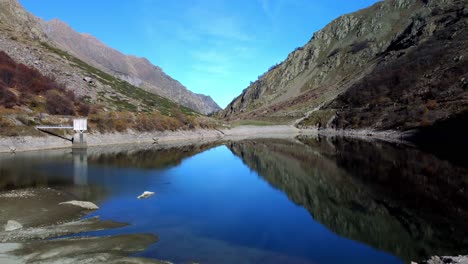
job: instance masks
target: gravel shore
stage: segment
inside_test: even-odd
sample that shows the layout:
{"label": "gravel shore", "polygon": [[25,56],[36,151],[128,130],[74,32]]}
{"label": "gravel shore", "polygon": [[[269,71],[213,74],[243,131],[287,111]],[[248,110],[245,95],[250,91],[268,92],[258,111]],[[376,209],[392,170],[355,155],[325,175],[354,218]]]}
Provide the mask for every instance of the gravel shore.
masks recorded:
{"label": "gravel shore", "polygon": [[[157,143],[186,142],[197,142],[201,141],[208,142],[224,139],[228,140],[233,139],[276,137],[280,136],[287,137],[298,135],[300,130],[292,126],[280,126],[267,126],[263,127],[253,126],[241,126],[230,129],[214,130],[169,131],[148,133],[142,133],[131,131],[124,133],[111,133],[107,134],[95,133],[91,133],[85,135],[88,146],[97,146],[135,143],[151,143],[157,141]],[[51,136],[36,137],[27,136],[23,137],[8,137],[0,138],[0,153],[5,152],[17,152],[50,149],[71,148],[71,142],[66,140]]]}
{"label": "gravel shore", "polygon": [[[144,263],[166,264],[170,262],[130,257],[129,256],[144,250],[150,245],[158,241],[158,237],[152,234],[127,234],[115,236],[94,237],[90,236],[82,237],[62,237],[79,233],[123,227],[127,224],[108,221],[103,221],[96,217],[82,220],[79,219],[93,210],[91,210],[77,206],[63,204],[74,197],[66,192],[49,188],[34,188],[0,192],[0,263]],[[12,229],[6,223],[16,222],[18,226]]]}
{"label": "gravel shore", "polygon": [[[209,142],[221,140],[237,140],[259,138],[290,138],[299,135],[307,135],[340,136],[367,139],[374,139],[383,140],[391,142],[403,142],[405,135],[397,131],[350,130],[335,130],[327,129],[323,130],[311,129],[299,129],[291,125],[275,125],[271,126],[240,126],[228,129],[214,130],[171,131],[144,133],[132,131],[128,131],[124,133],[110,133],[106,134],[96,133],[90,133],[85,135],[88,146],[99,146],[138,143],[151,143],[155,142],[168,144],[190,142]],[[71,148],[71,142],[66,140],[51,136],[36,137],[28,136],[23,137],[8,137],[0,138],[0,153],[9,152],[16,152],[52,149]]]}

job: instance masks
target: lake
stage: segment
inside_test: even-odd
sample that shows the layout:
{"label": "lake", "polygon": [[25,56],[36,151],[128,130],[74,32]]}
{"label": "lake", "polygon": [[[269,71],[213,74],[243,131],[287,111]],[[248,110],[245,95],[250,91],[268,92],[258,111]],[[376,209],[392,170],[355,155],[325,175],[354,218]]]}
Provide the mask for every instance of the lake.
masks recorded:
{"label": "lake", "polygon": [[[159,241],[137,256],[165,260],[177,263],[407,263],[411,260],[421,260],[433,255],[449,255],[468,254],[468,164],[464,158],[451,159],[445,155],[437,155],[408,146],[341,138],[310,137],[298,137],[293,139],[267,139],[232,141],[170,147],[155,145],[113,146],[88,149],[85,153],[60,150],[0,155],[0,190],[8,190],[35,187],[49,187],[67,191],[78,199],[96,202],[101,208],[87,217],[98,216],[102,219],[128,223],[127,227],[80,234],[98,236],[139,233],[151,233],[159,236]],[[144,190],[157,193],[148,199],[136,199]]]}

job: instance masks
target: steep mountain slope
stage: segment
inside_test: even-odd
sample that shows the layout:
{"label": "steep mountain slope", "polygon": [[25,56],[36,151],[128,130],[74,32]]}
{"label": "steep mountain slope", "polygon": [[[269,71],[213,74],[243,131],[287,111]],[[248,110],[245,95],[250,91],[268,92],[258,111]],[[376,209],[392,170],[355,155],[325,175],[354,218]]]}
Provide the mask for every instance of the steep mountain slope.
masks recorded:
{"label": "steep mountain slope", "polygon": [[219,113],[220,117],[230,120],[241,119],[261,119],[291,121],[306,117],[299,126],[313,126],[345,129],[352,128],[394,129],[405,130],[431,125],[439,121],[466,115],[468,108],[468,63],[467,2],[463,0],[440,1],[432,0],[386,0],[352,14],[340,17],[315,34],[307,44],[291,53],[285,61],[273,67],[250,86],[225,109]]}
{"label": "steep mountain slope", "polygon": [[57,46],[84,61],[114,76],[127,81],[136,87],[141,87],[150,92],[156,93],[202,113],[207,114],[220,110],[219,106],[210,97],[200,94],[196,94],[190,91],[181,84],[164,73],[161,68],[153,65],[145,58],[138,58],[134,56],[127,56],[116,50],[109,47],[94,37],[88,34],[81,34],[75,31],[65,23],[56,19],[47,22],[42,21],[41,25],[45,33]]}

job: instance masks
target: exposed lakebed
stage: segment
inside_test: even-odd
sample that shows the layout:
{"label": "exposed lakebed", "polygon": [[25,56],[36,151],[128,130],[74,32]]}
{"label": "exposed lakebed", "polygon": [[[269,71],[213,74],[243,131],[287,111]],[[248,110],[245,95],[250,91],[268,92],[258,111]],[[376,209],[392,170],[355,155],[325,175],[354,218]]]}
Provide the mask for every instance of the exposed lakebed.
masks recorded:
{"label": "exposed lakebed", "polygon": [[[117,239],[121,236],[128,236],[136,241],[144,234],[156,236],[160,239],[143,250],[128,251],[134,256],[181,263],[405,263],[411,260],[421,260],[433,255],[458,255],[468,248],[468,170],[461,162],[454,163],[414,148],[383,143],[339,138],[315,138],[299,137],[292,139],[262,139],[179,146],[167,148],[158,145],[114,146],[88,149],[87,153],[62,150],[0,155],[0,196],[12,190],[49,188],[60,191],[74,199],[95,202],[101,209],[84,216],[93,220],[98,215],[100,219],[128,225],[115,225],[103,230],[68,235],[64,238],[92,237]],[[153,191],[155,195],[147,199],[136,199],[144,191]],[[4,223],[12,217],[3,214],[1,219]]]}

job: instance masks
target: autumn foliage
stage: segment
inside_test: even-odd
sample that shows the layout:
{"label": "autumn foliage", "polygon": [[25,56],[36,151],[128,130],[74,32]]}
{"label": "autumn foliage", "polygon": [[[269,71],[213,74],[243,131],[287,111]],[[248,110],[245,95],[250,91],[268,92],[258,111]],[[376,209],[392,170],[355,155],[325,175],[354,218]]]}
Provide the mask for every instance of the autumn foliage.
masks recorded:
{"label": "autumn foliage", "polygon": [[73,92],[66,89],[64,85],[57,83],[54,77],[42,75],[38,70],[23,64],[14,62],[5,52],[0,51],[0,105],[6,108],[12,108],[15,106],[25,105],[32,108],[39,106],[40,102],[40,98],[45,98],[45,109],[49,114],[70,115],[75,115],[78,113],[82,115],[87,115],[89,111],[88,107],[78,100]]}
{"label": "autumn foliage", "polygon": [[93,127],[91,128],[103,133],[108,132],[124,132],[130,129],[131,130],[142,132],[161,131],[173,131],[181,129],[186,130],[196,128],[210,129],[215,127],[215,123],[193,116],[186,116],[181,113],[177,113],[172,116],[163,115],[159,112],[143,113],[119,112],[106,112],[98,111],[89,116],[90,123]]}

